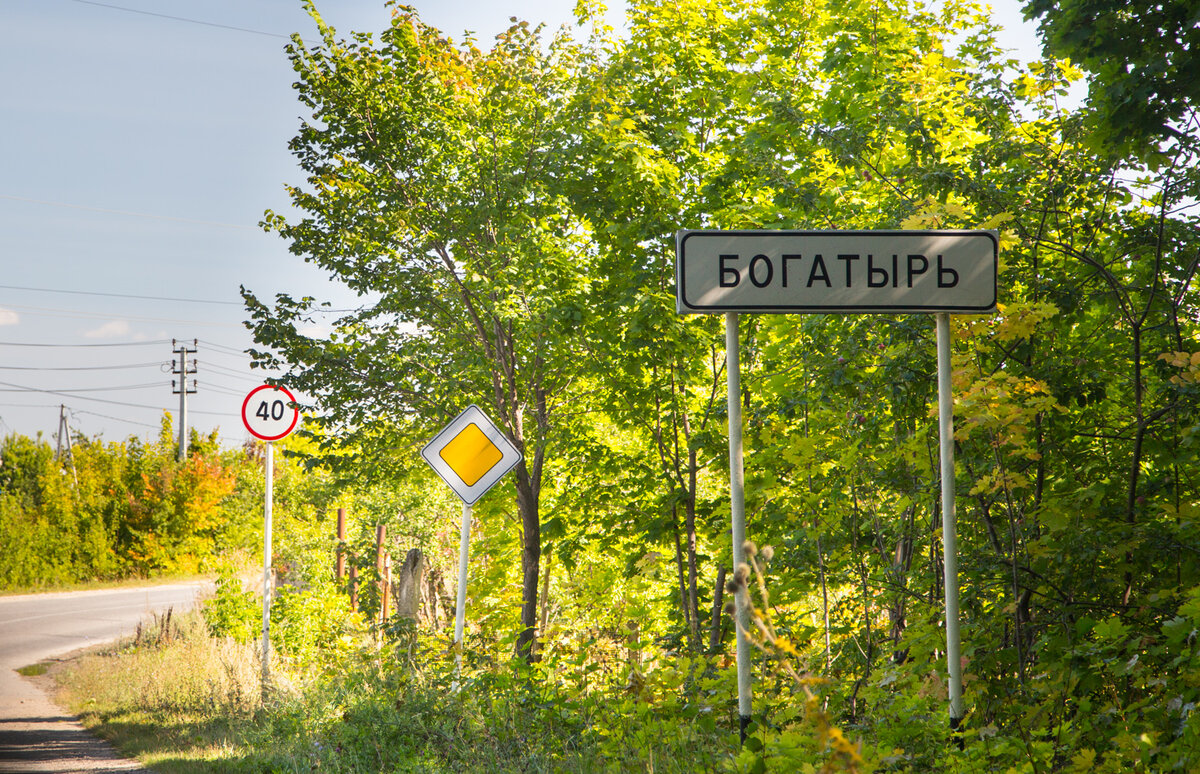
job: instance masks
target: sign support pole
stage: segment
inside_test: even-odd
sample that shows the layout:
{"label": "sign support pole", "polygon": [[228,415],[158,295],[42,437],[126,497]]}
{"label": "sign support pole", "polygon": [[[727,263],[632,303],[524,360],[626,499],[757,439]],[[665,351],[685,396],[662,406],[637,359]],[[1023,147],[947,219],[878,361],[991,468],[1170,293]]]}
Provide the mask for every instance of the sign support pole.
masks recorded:
{"label": "sign support pole", "polygon": [[265,445],[264,518],[263,592],[262,641],[262,694],[265,702],[270,681],[270,620],[272,545],[273,460],[273,443],[268,441]]}
{"label": "sign support pole", "polygon": [[457,594],[455,629],[456,675],[461,675],[461,671],[463,656],[463,636],[465,613],[466,590],[469,552],[469,537],[472,514],[472,506],[464,501],[461,526],[459,572]]}
{"label": "sign support pole", "polygon": [[[730,312],[725,314],[726,340],[726,362],[728,393],[729,450],[732,535],[732,555],[735,572],[745,561],[743,545],[745,541],[744,477],[740,380],[739,334],[738,313]],[[751,699],[750,645],[746,633],[748,625],[748,590],[740,590],[735,597],[737,674],[738,678],[738,706],[741,741],[745,741],[747,728],[751,720],[752,708]]]}
{"label": "sign support pole", "polygon": [[959,619],[954,463],[953,413],[951,375],[951,344],[950,317],[948,313],[937,313],[936,318],[936,330],[938,361],[938,401],[941,481],[942,485],[942,519],[947,655],[949,678],[949,712],[951,729],[956,730],[963,717]]}

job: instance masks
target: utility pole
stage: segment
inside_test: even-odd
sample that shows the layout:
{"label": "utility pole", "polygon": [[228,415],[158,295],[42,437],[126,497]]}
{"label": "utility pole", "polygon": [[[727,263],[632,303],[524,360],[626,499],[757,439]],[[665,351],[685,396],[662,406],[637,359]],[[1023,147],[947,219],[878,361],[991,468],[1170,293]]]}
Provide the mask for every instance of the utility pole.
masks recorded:
{"label": "utility pole", "polygon": [[191,363],[187,363],[187,355],[196,353],[197,339],[193,339],[193,346],[189,349],[186,344],[172,339],[173,350],[178,356],[178,360],[172,360],[172,373],[180,376],[178,383],[173,378],[172,383],[173,394],[180,395],[179,426],[178,457],[179,462],[186,460],[188,439],[187,404],[187,395],[196,393],[198,389],[197,381],[193,379],[190,388],[187,383],[187,375],[197,373],[197,362],[194,358]]}
{"label": "utility pole", "polygon": [[57,446],[55,456],[56,460],[61,460],[63,452],[65,438],[66,454],[70,460],[72,473],[76,487],[78,487],[78,480],[73,455],[73,448],[70,433],[65,404],[60,404],[60,417],[57,434]]}

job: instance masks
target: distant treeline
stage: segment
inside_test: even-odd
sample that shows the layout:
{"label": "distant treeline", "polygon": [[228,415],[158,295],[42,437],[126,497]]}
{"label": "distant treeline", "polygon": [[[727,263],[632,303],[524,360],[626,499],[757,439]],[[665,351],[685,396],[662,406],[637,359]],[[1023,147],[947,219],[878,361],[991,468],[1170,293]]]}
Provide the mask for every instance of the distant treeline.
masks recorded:
{"label": "distant treeline", "polygon": [[194,432],[187,459],[179,462],[169,416],[165,416],[158,439],[146,442],[133,437],[116,443],[77,437],[69,453],[39,439],[12,434],[0,441],[0,567],[0,588],[39,588],[94,580],[198,572],[208,568],[211,558],[229,549],[250,548],[256,543],[261,512],[262,473],[257,448],[221,450],[214,435],[205,437]]}

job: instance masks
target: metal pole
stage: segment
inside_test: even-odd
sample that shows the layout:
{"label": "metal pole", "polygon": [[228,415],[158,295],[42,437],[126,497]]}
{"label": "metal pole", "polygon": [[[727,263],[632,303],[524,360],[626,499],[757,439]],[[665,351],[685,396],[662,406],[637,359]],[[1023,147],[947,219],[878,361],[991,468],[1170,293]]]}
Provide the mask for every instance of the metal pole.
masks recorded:
{"label": "metal pole", "polygon": [[[732,531],[732,553],[735,572],[745,561],[743,546],[745,539],[744,483],[738,321],[738,313],[727,313],[725,317],[727,358],[726,363],[728,390],[729,454]],[[747,607],[748,591],[741,591],[735,595],[737,673],[738,677],[738,705],[741,740],[745,740],[752,710],[751,699],[750,645],[745,634],[749,624]]]}
{"label": "metal pole", "polygon": [[457,594],[455,629],[456,669],[457,673],[461,674],[466,593],[468,561],[469,553],[469,537],[472,514],[471,505],[464,503],[463,508],[461,528],[459,572]]}
{"label": "metal pole", "polygon": [[951,338],[949,313],[937,313],[936,320],[938,363],[938,398],[942,503],[944,576],[947,654],[949,677],[950,727],[955,730],[963,718],[958,594],[954,462],[953,412],[951,377]]}
{"label": "metal pole", "polygon": [[271,601],[272,527],[273,473],[273,443],[266,443],[265,460],[264,530],[263,583],[262,650],[262,693],[265,701],[270,680],[270,605]]}
{"label": "metal pole", "polygon": [[186,460],[188,439],[187,432],[187,396],[188,392],[186,382],[187,371],[186,360],[187,349],[185,345],[181,345],[178,351],[180,360],[180,395],[178,457],[180,462]]}

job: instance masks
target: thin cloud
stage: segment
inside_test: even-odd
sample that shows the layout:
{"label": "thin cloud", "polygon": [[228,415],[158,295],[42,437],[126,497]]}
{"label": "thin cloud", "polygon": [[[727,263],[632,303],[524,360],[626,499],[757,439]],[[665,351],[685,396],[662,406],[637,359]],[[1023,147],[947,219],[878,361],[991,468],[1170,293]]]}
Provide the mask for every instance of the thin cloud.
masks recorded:
{"label": "thin cloud", "polygon": [[0,308],[0,326],[18,325],[20,319],[18,313],[12,310]]}
{"label": "thin cloud", "polygon": [[94,329],[88,331],[84,333],[84,338],[94,339],[115,338],[129,336],[131,329],[129,323],[123,320],[112,320]]}

